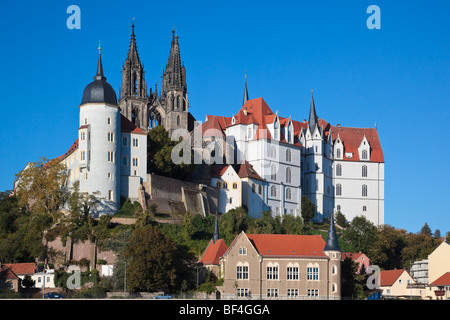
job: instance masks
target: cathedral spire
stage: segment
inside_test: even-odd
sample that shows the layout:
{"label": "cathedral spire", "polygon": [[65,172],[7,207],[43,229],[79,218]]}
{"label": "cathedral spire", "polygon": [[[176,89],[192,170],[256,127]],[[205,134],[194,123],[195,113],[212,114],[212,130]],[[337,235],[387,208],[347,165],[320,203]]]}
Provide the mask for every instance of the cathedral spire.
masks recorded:
{"label": "cathedral spire", "polygon": [[247,75],[245,75],[245,86],[244,93],[243,102],[243,106],[249,99],[247,85]]}
{"label": "cathedral spire", "polygon": [[186,89],[185,69],[181,62],[180,50],[178,41],[179,37],[175,34],[175,30],[173,27],[172,34],[172,38],[170,52],[168,62],[164,72],[163,79],[163,91],[167,92],[170,90],[176,90],[185,91]]}
{"label": "cathedral spire", "polygon": [[309,117],[309,122],[308,120],[309,127],[311,134],[312,135],[315,129],[316,125],[318,126],[318,118],[316,112],[313,94],[313,91],[311,90],[312,95],[311,96],[311,101]]}

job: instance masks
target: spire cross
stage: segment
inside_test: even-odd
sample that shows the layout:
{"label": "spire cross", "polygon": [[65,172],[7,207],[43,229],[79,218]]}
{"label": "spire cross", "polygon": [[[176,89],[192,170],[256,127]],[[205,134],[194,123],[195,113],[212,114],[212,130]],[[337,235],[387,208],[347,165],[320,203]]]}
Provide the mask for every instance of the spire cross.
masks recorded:
{"label": "spire cross", "polygon": [[99,39],[99,47],[98,45],[99,55],[101,52],[101,44]]}

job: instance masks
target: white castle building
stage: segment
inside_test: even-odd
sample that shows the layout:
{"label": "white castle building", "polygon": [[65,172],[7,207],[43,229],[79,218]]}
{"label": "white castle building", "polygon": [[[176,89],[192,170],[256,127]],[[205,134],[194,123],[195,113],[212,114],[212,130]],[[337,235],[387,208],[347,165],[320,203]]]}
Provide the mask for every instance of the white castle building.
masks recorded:
{"label": "white castle building", "polygon": [[59,157],[68,168],[69,180],[72,185],[75,181],[79,181],[80,192],[92,193],[99,192],[98,196],[101,200],[101,205],[93,215],[110,214],[115,213],[120,207],[120,196],[127,198],[133,201],[139,201],[141,186],[147,179],[147,134],[131,122],[120,113],[115,92],[104,76],[100,51],[99,53],[97,71],[93,82],[89,83],[84,90],[80,107],[78,137],[70,149],[63,155]]}
{"label": "white castle building", "polygon": [[[221,139],[227,141],[228,147],[224,147],[226,163],[221,165],[211,165],[211,185],[222,187],[219,208],[221,213],[243,205],[248,208],[250,216],[260,216],[261,212],[270,209],[273,215],[293,214],[298,217],[301,213],[301,200],[303,195],[309,198],[316,206],[316,221],[331,217],[332,213],[341,211],[350,222],[356,216],[364,216],[376,225],[384,224],[384,158],[376,128],[359,128],[334,126],[317,117],[313,96],[311,102],[309,120],[301,122],[279,116],[277,112],[273,112],[262,98],[248,100],[247,86],[245,87],[244,102],[240,110],[234,115],[230,117],[208,115],[205,122],[200,125],[203,139],[213,136],[216,144]],[[252,177],[247,176],[241,169],[242,165],[254,171]],[[241,183],[237,182],[237,177],[241,179]]]}

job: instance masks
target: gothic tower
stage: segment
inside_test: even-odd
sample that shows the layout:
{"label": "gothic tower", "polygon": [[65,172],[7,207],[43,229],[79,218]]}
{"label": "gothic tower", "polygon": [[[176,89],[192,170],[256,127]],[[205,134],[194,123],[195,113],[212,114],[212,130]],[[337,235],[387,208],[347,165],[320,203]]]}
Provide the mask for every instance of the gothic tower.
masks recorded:
{"label": "gothic tower", "polygon": [[187,96],[186,75],[185,68],[181,61],[180,54],[180,49],[178,41],[178,37],[173,29],[172,34],[172,39],[169,57],[167,65],[163,73],[161,95],[160,99],[157,98],[157,92],[153,101],[158,100],[158,101],[164,110],[165,115],[163,121],[164,128],[169,132],[170,136],[174,130],[179,128],[186,129],[188,128],[188,110],[189,104]]}
{"label": "gothic tower", "polygon": [[143,65],[140,60],[137,50],[136,39],[134,30],[135,26],[133,21],[131,39],[128,54],[123,66],[122,75],[122,84],[120,93],[119,104],[122,114],[140,128],[145,131],[147,131],[149,126],[149,118],[148,111],[150,102],[150,98],[147,93],[147,89],[145,81],[145,73]]}
{"label": "gothic tower", "polygon": [[338,239],[335,227],[334,216],[333,213],[330,218],[330,221],[326,244],[323,250],[325,254],[329,257],[328,284],[328,299],[332,300],[335,299],[339,300],[341,296],[341,251],[340,247],[338,243]]}

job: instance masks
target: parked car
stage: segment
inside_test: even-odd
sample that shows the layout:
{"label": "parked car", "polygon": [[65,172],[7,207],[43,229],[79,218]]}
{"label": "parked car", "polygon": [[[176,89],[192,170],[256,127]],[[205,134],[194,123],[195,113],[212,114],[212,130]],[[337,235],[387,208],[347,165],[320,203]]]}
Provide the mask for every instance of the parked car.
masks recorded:
{"label": "parked car", "polygon": [[170,295],[159,295],[152,298],[153,299],[172,299],[172,296]]}
{"label": "parked car", "polygon": [[63,295],[55,292],[50,292],[46,294],[45,293],[45,298],[48,299],[63,299],[64,297]]}

